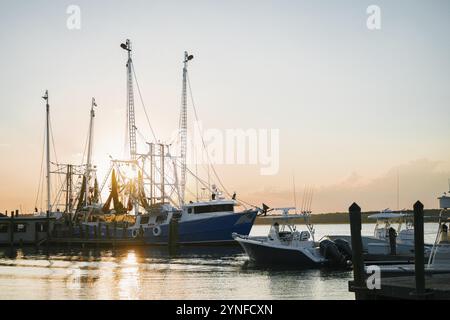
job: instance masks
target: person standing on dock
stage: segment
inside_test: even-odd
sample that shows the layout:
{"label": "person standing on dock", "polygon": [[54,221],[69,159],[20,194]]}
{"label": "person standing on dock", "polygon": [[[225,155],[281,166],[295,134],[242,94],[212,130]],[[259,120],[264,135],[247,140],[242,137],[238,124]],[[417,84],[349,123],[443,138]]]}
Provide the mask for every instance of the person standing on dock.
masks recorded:
{"label": "person standing on dock", "polygon": [[391,255],[396,255],[396,242],[397,234],[396,230],[392,227],[391,226],[388,230],[389,238],[390,247],[390,251]]}
{"label": "person standing on dock", "polygon": [[439,243],[447,243],[448,241],[448,226],[444,223],[441,227],[441,235]]}

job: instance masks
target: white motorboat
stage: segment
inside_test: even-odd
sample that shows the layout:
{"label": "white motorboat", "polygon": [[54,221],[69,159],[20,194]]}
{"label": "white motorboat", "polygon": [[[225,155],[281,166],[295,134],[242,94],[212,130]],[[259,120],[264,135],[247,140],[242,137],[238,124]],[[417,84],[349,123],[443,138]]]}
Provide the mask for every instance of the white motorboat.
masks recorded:
{"label": "white motorboat", "polygon": [[450,239],[448,233],[448,224],[450,220],[448,216],[448,209],[450,206],[450,197],[445,194],[437,199],[439,200],[441,211],[439,217],[438,228],[434,244],[433,245],[430,256],[429,255],[428,265],[443,265],[450,266]]}
{"label": "white motorboat", "polygon": [[[307,213],[300,214],[287,214],[295,208],[278,208],[273,210],[280,210],[283,214],[276,216],[266,216],[265,218],[272,219],[272,224],[270,228],[268,236],[249,236],[233,233],[233,237],[242,247],[249,257],[251,261],[257,265],[274,266],[280,266],[299,269],[310,268],[315,268],[324,266],[345,267],[349,266],[351,257],[350,247],[343,241],[335,243],[327,239],[321,242],[320,244],[314,241],[314,228],[309,222],[309,217]],[[299,231],[292,220],[300,218],[305,219],[308,230]]]}
{"label": "white motorboat", "polygon": [[[400,212],[394,212],[388,209],[385,209],[379,213],[368,216],[368,218],[376,221],[373,236],[362,236],[363,252],[373,255],[388,255],[393,253],[397,255],[414,255],[414,238],[413,217],[411,214]],[[326,237],[333,241],[337,239],[341,239],[345,240],[349,243],[351,243],[351,235],[327,235]],[[426,256],[428,256],[430,252],[431,246],[426,245],[425,252]],[[395,241],[395,248],[390,247],[393,240]]]}

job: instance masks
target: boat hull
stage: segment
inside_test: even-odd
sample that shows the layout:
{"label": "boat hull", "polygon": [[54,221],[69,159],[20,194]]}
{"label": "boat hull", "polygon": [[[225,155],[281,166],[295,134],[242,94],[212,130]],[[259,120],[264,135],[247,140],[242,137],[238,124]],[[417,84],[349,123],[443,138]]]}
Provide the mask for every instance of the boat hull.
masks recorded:
{"label": "boat hull", "polygon": [[300,269],[317,268],[324,265],[324,261],[314,261],[300,250],[287,248],[275,247],[254,241],[242,239],[239,237],[234,238],[242,247],[254,264],[260,266],[266,266],[290,268]]}
{"label": "boat hull", "polygon": [[[177,244],[188,245],[210,245],[235,244],[231,233],[237,233],[247,235],[250,233],[258,211],[248,211],[250,212],[232,213],[226,215],[222,215],[215,217],[207,217],[203,219],[199,219],[184,221],[179,221],[177,225],[177,235],[175,237]],[[169,224],[160,224],[158,232],[154,232],[153,228],[149,228],[144,231],[144,240],[146,244],[153,245],[165,245],[169,244],[170,236],[170,228]]]}

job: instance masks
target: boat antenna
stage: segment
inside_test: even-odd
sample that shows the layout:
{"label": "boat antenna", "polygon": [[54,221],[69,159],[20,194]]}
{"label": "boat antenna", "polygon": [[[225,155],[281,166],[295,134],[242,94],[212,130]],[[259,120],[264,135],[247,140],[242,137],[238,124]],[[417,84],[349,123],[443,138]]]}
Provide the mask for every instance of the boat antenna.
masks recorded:
{"label": "boat antenna", "polygon": [[399,200],[400,198],[400,185],[399,174],[399,170],[397,167],[397,210],[400,210]]}
{"label": "boat antenna", "polygon": [[50,213],[51,209],[51,188],[50,167],[50,135],[49,131],[50,123],[50,118],[49,120],[50,114],[49,97],[48,90],[46,90],[44,96],[42,97],[46,102],[46,159],[47,165],[46,169],[47,189],[47,212]]}
{"label": "boat antenna", "polygon": [[297,203],[296,194],[295,179],[295,173],[293,173],[293,193],[294,201],[295,213],[297,213]]}
{"label": "boat antenna", "polygon": [[121,44],[120,47],[125,50],[126,50],[128,54],[128,58],[126,66],[127,68],[127,115],[128,115],[127,119],[128,135],[130,152],[130,156],[132,160],[136,160],[136,136],[135,113],[134,103],[133,82],[133,72],[131,52],[132,52],[131,41],[127,38],[126,42]]}
{"label": "boat antenna", "polygon": [[301,212],[303,212],[304,205],[304,201],[306,192],[306,186],[305,184],[303,191],[302,199],[301,204]]}
{"label": "boat antenna", "polygon": [[179,129],[180,149],[181,167],[180,196],[182,204],[184,204],[185,191],[186,179],[186,163],[187,141],[187,71],[188,61],[192,60],[194,57],[193,55],[189,55],[187,51],[184,52],[183,69],[182,90],[181,111],[180,109]]}

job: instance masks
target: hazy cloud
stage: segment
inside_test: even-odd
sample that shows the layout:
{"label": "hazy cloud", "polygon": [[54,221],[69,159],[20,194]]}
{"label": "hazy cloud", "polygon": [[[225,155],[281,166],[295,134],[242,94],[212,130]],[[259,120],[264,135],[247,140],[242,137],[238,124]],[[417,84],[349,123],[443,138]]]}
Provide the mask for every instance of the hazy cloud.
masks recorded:
{"label": "hazy cloud", "polygon": [[[326,186],[321,186],[315,189],[312,207],[313,211],[317,213],[325,212],[346,211],[352,202],[356,202],[365,210],[381,210],[385,208],[397,209],[397,171],[399,179],[399,208],[412,208],[412,204],[418,200],[422,201],[426,208],[436,208],[438,204],[436,198],[449,188],[448,183],[450,176],[450,161],[433,161],[426,159],[421,159],[392,168],[383,175],[374,179],[365,179],[355,172],[351,173],[349,177],[341,182]],[[264,202],[272,206],[289,206],[293,204],[293,189],[278,190],[274,188],[267,188],[261,191],[249,194],[249,200],[256,204]],[[297,207],[301,207],[303,190],[297,190]]]}

